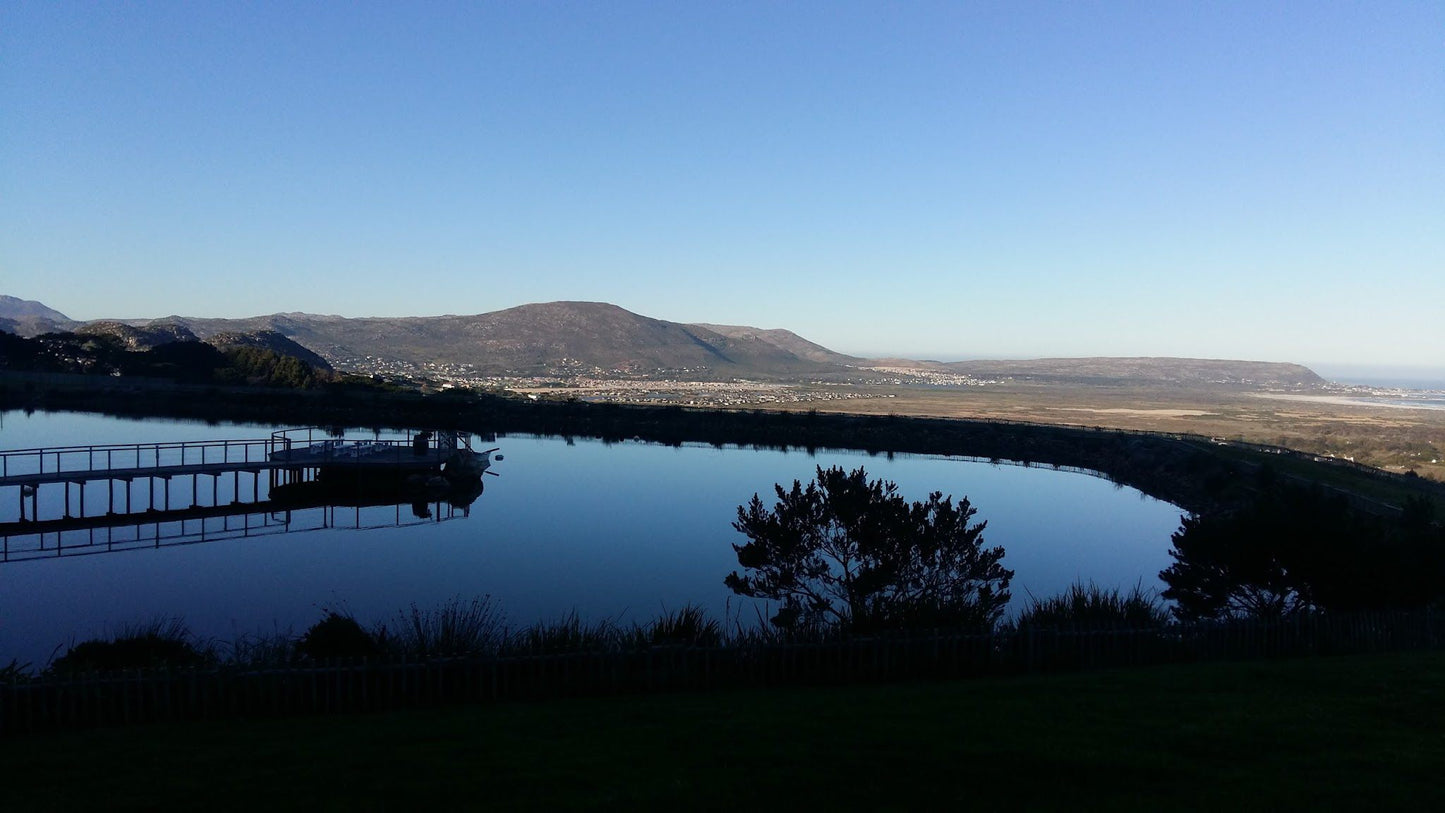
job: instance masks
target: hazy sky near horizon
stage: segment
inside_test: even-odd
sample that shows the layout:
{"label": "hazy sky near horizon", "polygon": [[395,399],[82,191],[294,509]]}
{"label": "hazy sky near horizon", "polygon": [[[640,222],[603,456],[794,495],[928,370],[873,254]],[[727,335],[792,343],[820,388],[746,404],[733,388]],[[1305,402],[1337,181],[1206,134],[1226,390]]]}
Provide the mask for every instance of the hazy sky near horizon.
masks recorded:
{"label": "hazy sky near horizon", "polygon": [[1445,366],[1445,10],[1442,2],[692,3],[38,3],[18,1],[0,7],[0,292],[43,302],[75,318],[255,315],[281,311],[390,316],[476,313],[547,300],[598,300],[667,320],[785,327],[841,352],[932,357],[1168,355],[1370,365]]}

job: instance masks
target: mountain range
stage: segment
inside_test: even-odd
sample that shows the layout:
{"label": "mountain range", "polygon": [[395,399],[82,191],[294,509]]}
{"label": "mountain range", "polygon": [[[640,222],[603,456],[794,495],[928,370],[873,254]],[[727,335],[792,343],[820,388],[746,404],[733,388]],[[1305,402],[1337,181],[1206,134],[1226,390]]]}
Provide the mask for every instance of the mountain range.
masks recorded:
{"label": "mountain range", "polygon": [[870,360],[837,353],[787,330],[700,323],[687,324],[646,317],[605,302],[558,302],[531,304],[475,315],[352,318],[292,312],[238,319],[171,316],[155,320],[105,320],[82,324],[38,302],[0,295],[0,329],[24,336],[62,330],[105,331],[137,346],[162,341],[198,339],[230,345],[251,344],[330,363],[338,369],[369,371],[392,365],[419,370],[440,369],[480,376],[546,376],[582,374],[655,376],[704,381],[746,378],[762,380],[855,379],[877,365],[988,378],[1014,378],[1049,383],[1152,383],[1278,386],[1312,386],[1326,382],[1307,368],[1294,364],[1188,359],[1138,358],[1045,359],[1025,361],[922,362],[907,360]]}

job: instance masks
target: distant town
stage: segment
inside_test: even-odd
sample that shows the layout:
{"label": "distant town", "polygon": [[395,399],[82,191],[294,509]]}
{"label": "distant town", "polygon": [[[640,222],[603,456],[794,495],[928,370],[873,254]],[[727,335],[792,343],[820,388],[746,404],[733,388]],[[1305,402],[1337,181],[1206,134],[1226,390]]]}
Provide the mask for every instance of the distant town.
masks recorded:
{"label": "distant town", "polygon": [[547,375],[503,376],[480,374],[472,364],[418,363],[367,356],[331,359],[338,369],[401,383],[425,383],[442,390],[465,388],[495,392],[511,392],[535,398],[573,398],[583,401],[722,407],[777,405],[795,403],[894,398],[896,394],[856,389],[859,385],[886,386],[917,386],[947,388],[988,386],[999,382],[946,371],[898,366],[862,367],[851,381],[818,380],[783,383],[747,380],[719,381],[697,380],[705,370],[685,368],[637,373],[625,370],[588,367],[574,360],[561,359]]}

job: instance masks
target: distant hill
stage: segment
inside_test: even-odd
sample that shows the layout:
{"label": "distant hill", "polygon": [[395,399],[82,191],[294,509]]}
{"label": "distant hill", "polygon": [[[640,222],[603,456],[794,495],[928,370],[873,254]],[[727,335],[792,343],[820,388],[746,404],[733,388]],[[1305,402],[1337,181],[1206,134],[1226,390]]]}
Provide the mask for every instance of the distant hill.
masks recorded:
{"label": "distant hill", "polygon": [[788,330],[778,329],[763,330],[751,327],[695,323],[690,326],[709,331],[733,339],[750,341],[759,340],[772,345],[799,358],[823,364],[846,366],[854,366],[868,363],[866,359],[840,354],[807,340]]}
{"label": "distant hill", "polygon": [[0,331],[12,333],[22,336],[29,337],[43,333],[68,330],[80,324],[65,315],[37,301],[20,299],[12,296],[0,295]]}
{"label": "distant hill", "polygon": [[330,372],[333,368],[323,357],[278,332],[269,330],[247,333],[225,332],[209,336],[205,341],[223,351],[235,348],[258,348],[272,351],[282,356],[294,357],[318,369]]}
{"label": "distant hill", "polygon": [[653,375],[672,373],[702,380],[751,377],[775,379],[845,371],[843,363],[819,359],[847,359],[784,331],[761,331],[755,328],[690,325],[645,317],[604,302],[555,302],[525,305],[478,315],[398,318],[348,318],[289,313],[240,320],[186,318],[185,323],[203,339],[220,332],[273,330],[317,352],[340,368],[348,369],[367,359],[384,359],[414,364],[468,365],[478,375],[550,375],[598,371]]}
{"label": "distant hill", "polygon": [[949,363],[942,366],[955,372],[982,378],[1008,378],[1048,383],[1098,385],[1155,384],[1285,387],[1317,386],[1328,383],[1309,368],[1296,364],[1226,360],[1142,357],[1138,358],[1065,358],[1025,360],[969,361]]}

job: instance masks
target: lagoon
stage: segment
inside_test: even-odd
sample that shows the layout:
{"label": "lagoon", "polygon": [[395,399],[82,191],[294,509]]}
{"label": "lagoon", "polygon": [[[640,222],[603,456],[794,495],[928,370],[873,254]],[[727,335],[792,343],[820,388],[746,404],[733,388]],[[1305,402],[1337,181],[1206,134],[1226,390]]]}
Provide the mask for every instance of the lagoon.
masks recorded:
{"label": "lagoon", "polygon": [[[1083,580],[1119,587],[1160,587],[1156,574],[1169,564],[1169,535],[1178,527],[1181,509],[1086,473],[929,455],[871,455],[859,451],[819,449],[814,452],[502,435],[481,445],[500,447],[503,456],[476,502],[446,521],[418,521],[407,506],[365,510],[351,523],[348,509],[297,510],[283,532],[96,554],[0,563],[0,666],[14,658],[41,668],[63,645],[157,618],[180,617],[196,635],[223,643],[248,635],[298,634],[329,609],[347,610],[366,623],[386,620],[413,603],[427,609],[454,597],[490,595],[514,626],[576,613],[589,620],[642,621],[690,603],[747,625],[767,610],[758,603],[732,596],[721,581],[737,567],[732,547],[745,539],[730,527],[738,506],[758,492],[767,500],[775,483],[808,482],[818,466],[865,467],[871,476],[894,480],[908,499],[923,499],[932,490],[970,499],[988,525],[984,539],[1007,550],[1004,565],[1014,570],[1012,609]],[[86,444],[267,437],[277,427],[132,420],[80,414],[0,412],[0,449]],[[0,495],[0,523],[18,519],[14,493]]]}

